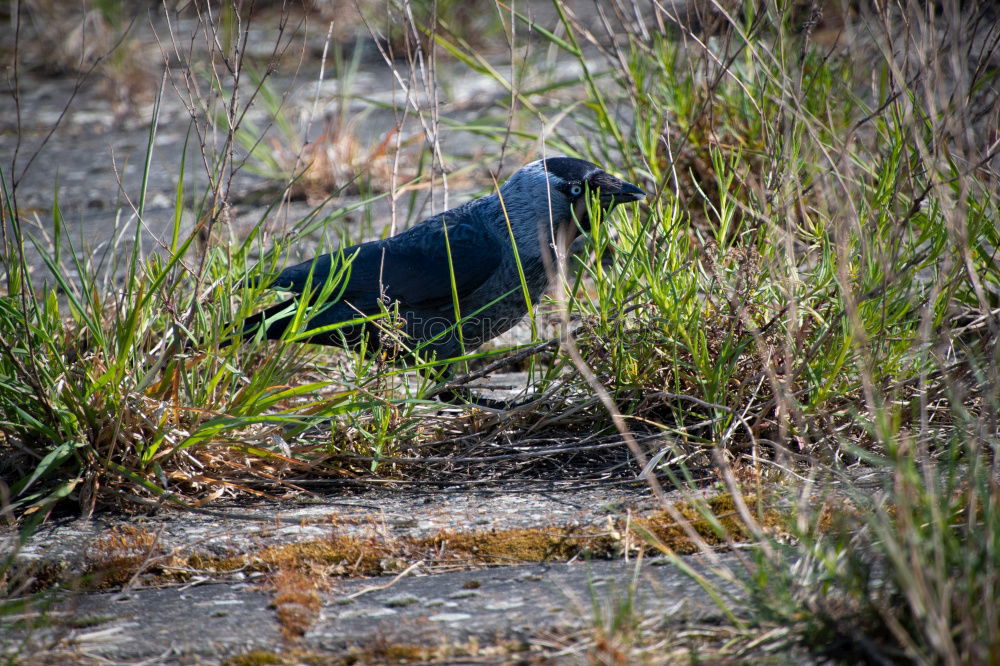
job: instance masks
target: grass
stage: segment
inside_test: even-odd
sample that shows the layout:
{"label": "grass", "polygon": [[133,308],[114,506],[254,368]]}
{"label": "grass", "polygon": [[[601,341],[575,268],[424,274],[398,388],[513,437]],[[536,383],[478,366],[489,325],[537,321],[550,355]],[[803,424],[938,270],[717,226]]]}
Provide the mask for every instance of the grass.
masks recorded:
{"label": "grass", "polygon": [[[1000,659],[995,600],[1000,594],[1000,495],[997,465],[998,356],[996,351],[1000,199],[996,173],[997,29],[987,4],[944,2],[936,15],[911,2],[883,10],[826,3],[823,17],[803,15],[791,2],[715,6],[712,39],[683,16],[669,39],[655,26],[672,18],[656,11],[641,22],[617,13],[592,24],[573,4],[556,2],[549,23],[500,3],[495,10],[517,67],[499,68],[453,24],[416,17],[398,80],[433,88],[444,67],[464,68],[506,92],[506,98],[467,121],[400,102],[396,117],[415,119],[430,145],[430,165],[416,158],[403,218],[420,218],[414,187],[436,182],[438,169],[465,156],[449,153],[441,135],[464,130],[482,138],[489,169],[540,153],[577,155],[607,166],[653,193],[647,202],[596,222],[583,262],[570,258],[549,307],[564,341],[555,359],[528,361],[540,389],[551,389],[578,429],[618,429],[634,446],[635,466],[674,486],[694,488],[696,472],[677,460],[708,455],[718,481],[736,496],[767,486],[790,507],[791,542],[770,536],[755,506],[734,505],[743,526],[720,525],[721,531],[753,535],[758,547],[740,576],[751,605],[727,609],[747,645],[762,636],[830,648],[850,660],[986,664]],[[190,192],[181,173],[169,239],[158,253],[139,249],[146,184],[118,219],[121,242],[103,257],[63,242],[58,188],[53,191],[48,238],[34,238],[17,202],[17,171],[3,167],[5,293],[0,299],[0,442],[19,457],[8,508],[29,529],[62,502],[73,501],[85,512],[127,497],[184,503],[222,492],[259,492],[281,486],[275,470],[338,471],[328,452],[359,454],[351,473],[399,474],[391,459],[407,444],[434,440],[432,418],[403,372],[379,358],[321,356],[299,345],[260,343],[218,348],[218,341],[268,296],[243,279],[285,264],[292,245],[338,224],[352,209],[303,213],[284,235],[271,235],[264,214],[246,237],[227,237],[230,185],[243,148],[272,175],[282,194],[345,187],[343,177],[310,180],[311,159],[266,81],[217,68],[207,75],[212,87],[229,92],[218,107],[194,107],[191,149],[205,156],[207,192]],[[376,162],[395,208],[401,183],[384,144],[359,158]],[[525,433],[549,415],[459,423],[487,435],[501,428]],[[284,139],[277,149],[264,140],[268,130],[239,122],[255,104],[264,104]],[[599,638],[616,656],[632,649],[634,624],[617,637],[613,621]],[[29,273],[24,255],[36,248],[56,278],[47,284]],[[299,445],[294,436],[334,420],[325,446]],[[346,141],[353,124],[341,113],[330,142]],[[155,168],[155,114],[144,169]],[[950,38],[956,34],[983,48],[972,56]],[[636,433],[658,433],[659,448],[647,449]],[[375,204],[382,194],[358,199],[355,210]],[[216,151],[206,141],[214,131],[224,138]]]}

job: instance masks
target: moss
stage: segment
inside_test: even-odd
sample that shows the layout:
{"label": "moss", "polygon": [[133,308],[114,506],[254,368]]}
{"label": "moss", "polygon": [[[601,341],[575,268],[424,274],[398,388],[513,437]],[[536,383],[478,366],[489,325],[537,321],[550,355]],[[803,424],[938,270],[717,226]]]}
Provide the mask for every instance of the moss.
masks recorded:
{"label": "moss", "polygon": [[304,542],[266,548],[248,559],[258,561],[268,568],[321,568],[327,575],[372,576],[382,574],[382,562],[393,551],[386,543],[378,540],[340,536],[329,540]]}
{"label": "moss", "polygon": [[65,626],[75,629],[83,629],[95,627],[116,620],[118,617],[111,615],[92,615],[94,616],[71,617],[66,619],[63,623]]}
{"label": "moss", "polygon": [[70,569],[69,563],[64,560],[27,560],[17,562],[5,571],[0,571],[0,592],[10,594],[14,590],[26,590],[30,592],[37,592],[64,583],[69,575]]}
{"label": "moss", "polygon": [[323,661],[324,664],[366,664],[461,663],[515,663],[508,658],[516,653],[524,651],[528,647],[519,641],[503,641],[487,646],[482,646],[477,639],[471,638],[463,643],[442,643],[436,645],[397,643],[377,638],[368,644],[354,648],[349,654],[334,661]]}
{"label": "moss", "polygon": [[126,583],[146,564],[153,558],[163,554],[157,543],[158,536],[141,525],[128,524],[115,526],[106,534],[93,542],[87,552],[87,564],[84,571],[84,586],[91,589],[117,587]]}
{"label": "moss", "polygon": [[434,650],[425,646],[416,645],[394,644],[380,646],[377,650],[365,656],[371,659],[376,659],[382,663],[401,663],[424,662],[428,661],[434,658]]}
{"label": "moss", "polygon": [[542,528],[524,528],[483,532],[446,532],[421,540],[420,547],[441,553],[453,559],[467,559],[479,564],[499,564],[517,562],[543,562],[569,559],[588,549],[594,557],[608,554],[608,537],[602,535],[581,533],[571,530],[551,526]]}
{"label": "moss", "polygon": [[186,562],[187,568],[195,569],[199,571],[217,573],[224,573],[238,570],[248,566],[247,558],[243,556],[238,556],[219,558],[206,557],[199,554],[193,554],[188,557]]}
{"label": "moss", "polygon": [[[673,508],[707,544],[714,546],[749,540],[753,536],[739,514],[732,494],[724,493],[706,499],[700,502],[686,501],[676,503]],[[691,539],[683,526],[675,521],[667,510],[654,513],[648,518],[634,521],[641,527],[647,530],[663,544],[675,552],[685,554],[696,552],[698,547]],[[744,500],[757,523],[765,528],[774,529],[784,525],[785,517],[772,507],[757,511],[757,503],[766,506],[767,502],[759,503],[755,497],[745,495]]]}
{"label": "moss", "polygon": [[283,569],[276,573],[272,582],[275,591],[272,604],[276,611],[278,620],[283,636],[288,640],[295,640],[303,636],[314,623],[318,617],[321,606],[321,600],[317,590],[317,581],[322,580],[295,569]]}
{"label": "moss", "polygon": [[223,662],[223,666],[262,666],[302,664],[313,666],[340,666],[427,663],[466,663],[462,658],[472,658],[477,664],[485,657],[491,663],[502,660],[505,664],[510,656],[526,651],[530,646],[520,641],[503,641],[483,647],[474,637],[463,643],[430,645],[395,643],[378,637],[363,645],[350,648],[348,652],[337,655],[313,653],[303,650],[291,650],[286,653],[256,651],[232,657]]}
{"label": "moss", "polygon": [[[401,571],[416,560],[445,561],[457,564],[476,565],[563,561],[582,555],[597,559],[619,557],[626,548],[658,550],[641,536],[646,532],[677,553],[694,553],[698,548],[667,511],[659,511],[647,517],[631,519],[632,534],[626,533],[626,521],[609,518],[606,528],[550,526],[474,532],[443,531],[427,537],[390,540],[346,536],[268,547],[246,554],[215,558],[197,554],[163,560],[154,535],[140,526],[119,527],[95,543],[88,554],[85,588],[107,588],[128,582],[142,566],[156,583],[189,579],[192,571],[223,573],[237,570],[267,572],[293,571],[307,573],[313,581],[335,576],[373,576]],[[732,495],[727,493],[696,501],[680,501],[673,506],[703,540],[714,546],[749,540],[752,535],[739,516]],[[773,508],[773,497],[743,496],[756,521],[766,530],[782,530],[787,523],[787,516]],[[54,584],[64,578],[64,567],[49,564],[39,567],[36,575],[42,584]],[[298,626],[299,622],[290,616],[288,626]],[[715,518],[707,520],[704,512],[709,512]],[[828,516],[823,525],[831,525]]]}
{"label": "moss", "polygon": [[255,651],[241,655],[230,657],[223,662],[223,666],[269,666],[290,664],[292,662],[278,654],[264,651]]}

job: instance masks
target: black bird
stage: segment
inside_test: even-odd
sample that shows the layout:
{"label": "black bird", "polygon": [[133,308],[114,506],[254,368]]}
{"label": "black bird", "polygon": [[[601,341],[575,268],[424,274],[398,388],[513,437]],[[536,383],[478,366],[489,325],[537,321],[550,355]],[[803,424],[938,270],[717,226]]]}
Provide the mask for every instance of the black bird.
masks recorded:
{"label": "black bird", "polygon": [[[452,358],[473,350],[518,323],[528,311],[527,299],[536,304],[548,285],[547,263],[552,266],[555,239],[576,237],[578,223],[584,231],[589,230],[586,202],[589,193],[596,192],[603,209],[609,210],[619,203],[643,200],[646,195],[639,187],[618,179],[591,163],[577,158],[557,157],[529,163],[514,174],[494,193],[429,218],[392,237],[360,244],[284,269],[269,286],[301,295],[308,287],[312,301],[301,331],[310,331],[389,311],[399,311],[403,344],[425,357]],[[295,297],[249,317],[244,323],[242,337],[253,337],[262,325],[267,339],[280,339],[294,318],[297,302]],[[366,335],[370,351],[378,348],[382,339],[376,328],[387,320],[342,326],[312,334],[303,341],[326,345],[357,346]],[[328,285],[324,303],[317,303],[317,296],[331,276],[339,281]]]}

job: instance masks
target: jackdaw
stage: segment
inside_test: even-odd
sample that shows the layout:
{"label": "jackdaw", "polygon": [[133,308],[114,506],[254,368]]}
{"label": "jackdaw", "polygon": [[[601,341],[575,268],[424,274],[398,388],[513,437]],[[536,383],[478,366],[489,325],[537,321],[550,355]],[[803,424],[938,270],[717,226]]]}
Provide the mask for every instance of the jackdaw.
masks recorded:
{"label": "jackdaw", "polygon": [[452,358],[471,351],[517,324],[528,312],[528,300],[536,304],[548,287],[556,239],[574,239],[578,228],[588,232],[587,196],[595,192],[605,212],[620,203],[644,200],[646,195],[640,188],[615,177],[590,162],[570,157],[556,157],[532,162],[514,173],[496,192],[431,217],[394,236],[357,245],[286,268],[270,284],[270,288],[291,291],[298,296],[268,308],[246,319],[241,336],[253,337],[262,326],[266,339],[280,339],[295,318],[298,297],[309,288],[311,302],[300,331],[304,333],[327,327],[301,340],[319,344],[355,347],[366,338],[368,351],[376,351],[388,336],[377,334],[386,320],[343,324],[384,312],[398,312],[403,344],[425,357]]}

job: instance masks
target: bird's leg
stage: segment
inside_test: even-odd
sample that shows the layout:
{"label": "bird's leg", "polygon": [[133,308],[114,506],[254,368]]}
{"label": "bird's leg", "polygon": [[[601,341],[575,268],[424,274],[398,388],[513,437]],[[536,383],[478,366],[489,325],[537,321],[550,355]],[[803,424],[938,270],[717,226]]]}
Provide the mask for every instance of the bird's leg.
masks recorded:
{"label": "bird's leg", "polygon": [[505,411],[520,408],[534,403],[541,399],[541,395],[534,395],[519,400],[507,399],[494,399],[478,395],[470,388],[463,386],[453,386],[438,390],[430,396],[442,402],[457,406],[470,406],[487,410],[498,411]]}
{"label": "bird's leg", "polygon": [[428,397],[439,400],[440,402],[457,406],[466,405],[492,410],[506,410],[522,404],[507,400],[497,400],[478,396],[471,390],[461,385],[447,386],[455,377],[454,368],[441,369],[432,367],[423,369],[418,372],[438,384],[429,392]]}
{"label": "bird's leg", "polygon": [[531,398],[519,401],[492,399],[477,395],[472,390],[465,388],[457,387],[444,390],[436,396],[440,401],[456,405],[467,405],[483,409],[503,411],[523,406],[532,402]]}

